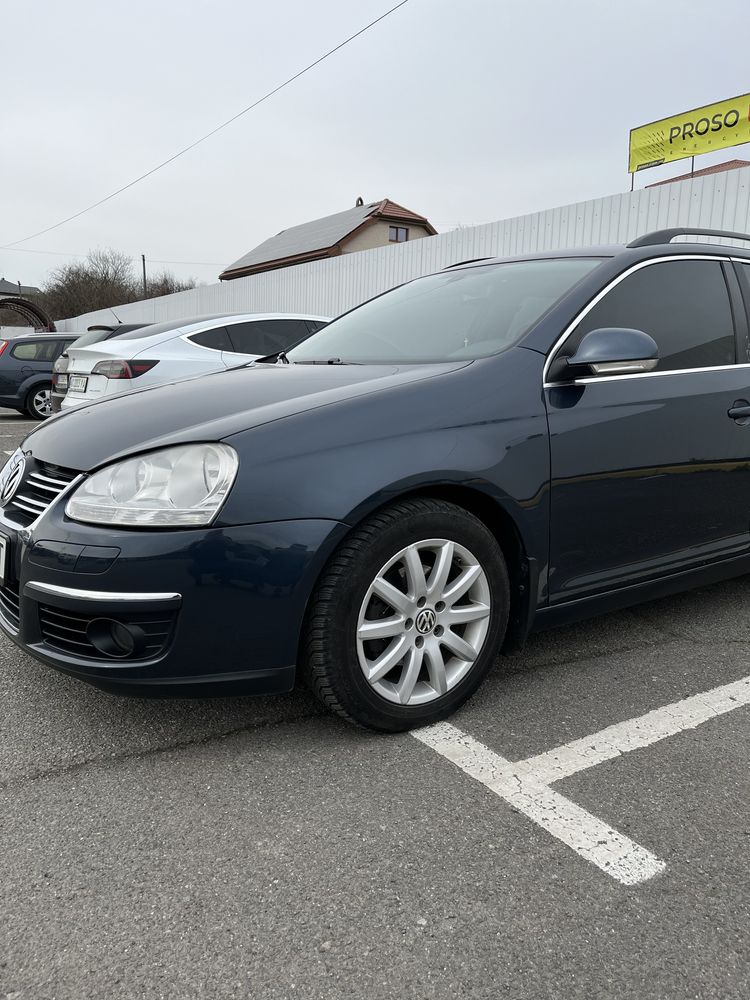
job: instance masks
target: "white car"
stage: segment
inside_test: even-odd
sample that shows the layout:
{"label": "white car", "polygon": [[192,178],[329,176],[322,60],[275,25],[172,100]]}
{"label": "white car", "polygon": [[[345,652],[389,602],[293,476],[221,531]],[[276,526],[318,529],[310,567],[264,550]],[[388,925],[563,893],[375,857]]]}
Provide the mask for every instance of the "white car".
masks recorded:
{"label": "white car", "polygon": [[331,320],[324,317],[293,314],[257,314],[225,314],[178,320],[136,328],[114,338],[86,347],[68,349],[68,388],[61,405],[62,411],[127,392],[234,367],[253,360],[287,350],[304,340]]}

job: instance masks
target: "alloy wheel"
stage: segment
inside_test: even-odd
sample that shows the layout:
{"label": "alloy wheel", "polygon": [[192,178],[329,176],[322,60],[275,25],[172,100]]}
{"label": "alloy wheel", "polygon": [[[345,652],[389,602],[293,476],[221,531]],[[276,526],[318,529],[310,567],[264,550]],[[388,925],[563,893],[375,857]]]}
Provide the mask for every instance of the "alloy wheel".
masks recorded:
{"label": "alloy wheel", "polygon": [[373,690],[388,701],[407,706],[421,705],[439,698],[457,685],[471,669],[482,649],[489,629],[492,606],[488,578],[479,560],[466,547],[447,539],[433,538],[414,543],[402,549],[383,566],[368,589],[361,606],[357,626],[357,650],[360,669]]}
{"label": "alloy wheel", "polygon": [[32,399],[31,408],[41,417],[46,417],[50,416],[52,411],[51,400],[51,390],[47,389],[42,389],[35,393]]}

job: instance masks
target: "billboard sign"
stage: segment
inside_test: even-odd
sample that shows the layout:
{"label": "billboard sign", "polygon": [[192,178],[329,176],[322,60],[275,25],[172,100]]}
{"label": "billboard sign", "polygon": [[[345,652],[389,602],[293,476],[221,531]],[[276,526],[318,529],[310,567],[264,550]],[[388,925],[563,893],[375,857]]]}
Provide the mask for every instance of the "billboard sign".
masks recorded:
{"label": "billboard sign", "polygon": [[638,127],[630,131],[629,164],[629,173],[701,154],[750,142],[750,93],[739,97],[722,101]]}

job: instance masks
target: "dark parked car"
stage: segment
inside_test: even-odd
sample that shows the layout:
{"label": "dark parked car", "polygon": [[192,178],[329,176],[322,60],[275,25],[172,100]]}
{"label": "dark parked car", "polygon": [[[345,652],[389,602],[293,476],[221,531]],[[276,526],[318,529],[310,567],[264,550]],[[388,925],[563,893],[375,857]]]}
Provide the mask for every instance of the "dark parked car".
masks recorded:
{"label": "dark parked car", "polygon": [[[149,324],[118,324],[116,325],[98,325],[89,327],[85,333],[72,342],[69,346],[86,347],[108,340],[130,331],[143,328]],[[67,392],[68,386],[68,373],[69,357],[66,349],[55,362],[53,367],[51,401],[51,413],[60,412],[63,400]]]}
{"label": "dark parked car", "polygon": [[0,406],[15,409],[41,421],[50,415],[53,365],[64,349],[76,339],[76,335],[66,337],[60,334],[29,334],[6,340],[0,340]]}
{"label": "dark parked car", "polygon": [[301,671],[323,703],[347,718],[380,730],[400,730],[447,716],[477,688],[501,649],[519,646],[531,631],[750,571],[750,252],[721,245],[669,242],[686,231],[668,229],[627,245],[464,263],[390,291],[334,321],[275,363],[262,364],[155,388],[75,411],[34,431],[0,473],[0,623],[21,647],[50,665],[110,691],[153,693],[287,692]]}

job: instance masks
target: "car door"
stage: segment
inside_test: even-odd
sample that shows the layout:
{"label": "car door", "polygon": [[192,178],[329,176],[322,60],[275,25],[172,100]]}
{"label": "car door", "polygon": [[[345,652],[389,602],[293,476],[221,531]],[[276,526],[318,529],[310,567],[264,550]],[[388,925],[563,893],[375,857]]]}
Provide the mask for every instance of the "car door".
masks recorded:
{"label": "car door", "polygon": [[[734,406],[750,405],[750,367],[747,363],[747,318],[740,301],[738,281],[729,262],[706,255],[651,260],[635,266],[592,301],[548,364],[545,387],[551,446],[550,603],[558,603],[612,590],[748,552],[750,542],[750,419],[728,415]],[[585,333],[604,326],[642,329],[657,341],[660,361],[654,372],[570,379],[559,360],[572,354]]]}
{"label": "car door", "polygon": [[44,375],[51,374],[54,362],[61,352],[65,341],[34,339],[29,338],[15,343],[11,349],[11,355],[19,366],[20,381],[24,381],[32,376],[40,374]]}

